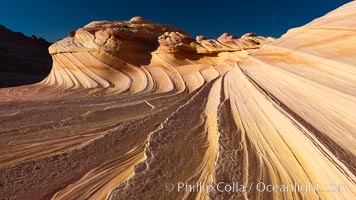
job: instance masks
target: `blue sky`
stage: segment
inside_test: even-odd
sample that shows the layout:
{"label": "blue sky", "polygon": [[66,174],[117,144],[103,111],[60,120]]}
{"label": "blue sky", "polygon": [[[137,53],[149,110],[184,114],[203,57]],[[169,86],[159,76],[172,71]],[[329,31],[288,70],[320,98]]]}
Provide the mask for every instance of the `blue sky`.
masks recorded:
{"label": "blue sky", "polygon": [[100,1],[63,0],[59,1],[43,0],[24,1],[13,0],[11,1],[2,1],[0,8],[0,23],[14,31],[22,32],[27,35],[34,35],[42,37],[50,41],[54,41],[67,36],[70,30],[79,28],[92,21],[97,20],[127,20],[134,16],[140,16],[156,22],[174,25],[189,32],[193,37],[197,35],[204,35],[209,38],[215,38],[224,32],[232,33],[239,36],[247,32],[254,32],[261,35],[278,37],[289,29],[307,23],[313,19],[319,17],[332,10],[350,1],[342,0],[291,0],[287,1],[277,0],[262,1],[252,0],[230,1],[221,0],[215,1],[195,1],[191,0],[165,1],[138,1],[132,0]]}

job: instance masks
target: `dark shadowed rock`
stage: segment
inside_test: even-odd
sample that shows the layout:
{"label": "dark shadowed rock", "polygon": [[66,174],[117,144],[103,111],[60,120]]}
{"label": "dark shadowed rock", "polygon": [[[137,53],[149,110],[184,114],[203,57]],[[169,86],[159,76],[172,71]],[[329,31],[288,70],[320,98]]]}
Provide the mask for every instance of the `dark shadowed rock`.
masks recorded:
{"label": "dark shadowed rock", "polygon": [[39,38],[33,35],[30,38],[18,32],[13,32],[0,24],[0,87],[9,87],[33,83],[38,82],[45,78],[51,69],[51,58],[48,52],[48,46],[51,44],[42,38]]}

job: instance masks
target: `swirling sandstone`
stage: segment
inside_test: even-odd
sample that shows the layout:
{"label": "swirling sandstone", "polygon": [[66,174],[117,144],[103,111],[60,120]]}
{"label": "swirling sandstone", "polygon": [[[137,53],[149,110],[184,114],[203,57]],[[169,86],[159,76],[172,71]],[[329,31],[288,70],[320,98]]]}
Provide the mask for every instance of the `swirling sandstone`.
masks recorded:
{"label": "swirling sandstone", "polygon": [[[137,16],[129,21],[107,21],[93,22],[74,32],[70,36],[52,45],[49,50],[53,58],[53,68],[49,76],[40,83],[29,86],[0,90],[0,139],[0,190],[3,197],[12,199],[190,199],[353,199],[356,194],[355,138],[356,134],[356,74],[355,70],[356,36],[356,2],[353,1],[304,26],[289,31],[277,40],[248,33],[240,38],[225,33],[216,40],[198,36],[195,41],[188,33],[171,26],[154,23]],[[167,192],[167,183],[176,187],[178,182],[199,183],[205,185],[237,182],[254,188],[243,192],[196,191],[184,190]],[[348,190],[330,192],[313,191],[258,192],[255,187],[258,182],[272,185],[309,184],[324,186],[328,184],[340,184]]]}

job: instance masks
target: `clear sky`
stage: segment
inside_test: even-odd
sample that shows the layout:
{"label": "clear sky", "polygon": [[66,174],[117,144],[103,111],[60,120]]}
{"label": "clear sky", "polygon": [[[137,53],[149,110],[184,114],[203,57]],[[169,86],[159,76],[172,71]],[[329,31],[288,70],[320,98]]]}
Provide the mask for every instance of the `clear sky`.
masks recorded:
{"label": "clear sky", "polygon": [[34,35],[42,37],[52,42],[56,40],[67,36],[69,30],[79,28],[92,21],[97,20],[127,20],[134,16],[140,16],[156,22],[174,25],[189,32],[193,37],[197,35],[203,35],[209,38],[215,38],[224,32],[230,33],[240,36],[247,32],[254,32],[261,35],[278,37],[289,29],[295,27],[300,26],[310,21],[315,18],[319,17],[345,3],[349,2],[349,0],[242,0],[233,0],[229,1],[223,0],[212,1],[207,0],[203,1],[183,0],[174,1],[172,0],[161,1],[147,0],[143,1],[133,0],[118,0],[114,1],[104,0],[31,0],[11,0],[2,2],[0,8],[0,23],[12,30],[22,32],[27,35]]}

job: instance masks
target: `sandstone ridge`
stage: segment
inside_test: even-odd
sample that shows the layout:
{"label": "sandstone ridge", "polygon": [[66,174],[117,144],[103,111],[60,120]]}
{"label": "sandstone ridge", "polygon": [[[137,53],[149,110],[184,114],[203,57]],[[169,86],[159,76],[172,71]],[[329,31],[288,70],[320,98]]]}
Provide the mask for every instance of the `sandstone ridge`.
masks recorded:
{"label": "sandstone ridge", "polygon": [[[239,38],[226,33],[215,39],[207,39],[203,36],[198,36],[194,39],[186,32],[171,26],[153,23],[139,16],[127,21],[105,21],[93,22],[80,29],[70,32],[70,36],[52,45],[50,51],[53,58],[53,67],[49,77],[37,84],[0,90],[0,196],[5,199],[111,199],[252,199],[256,200],[275,199],[353,199],[356,195],[356,70],[356,1],[352,1],[304,26],[290,30],[280,38],[275,40],[247,33]],[[237,183],[249,189],[236,192],[221,190],[222,184],[228,188]],[[256,188],[257,183],[276,186],[278,191],[261,191]],[[213,186],[209,190],[199,189],[191,191],[196,185],[203,187]],[[311,188],[307,190],[292,190],[298,186]],[[176,188],[183,183],[189,185],[182,190]]]}

